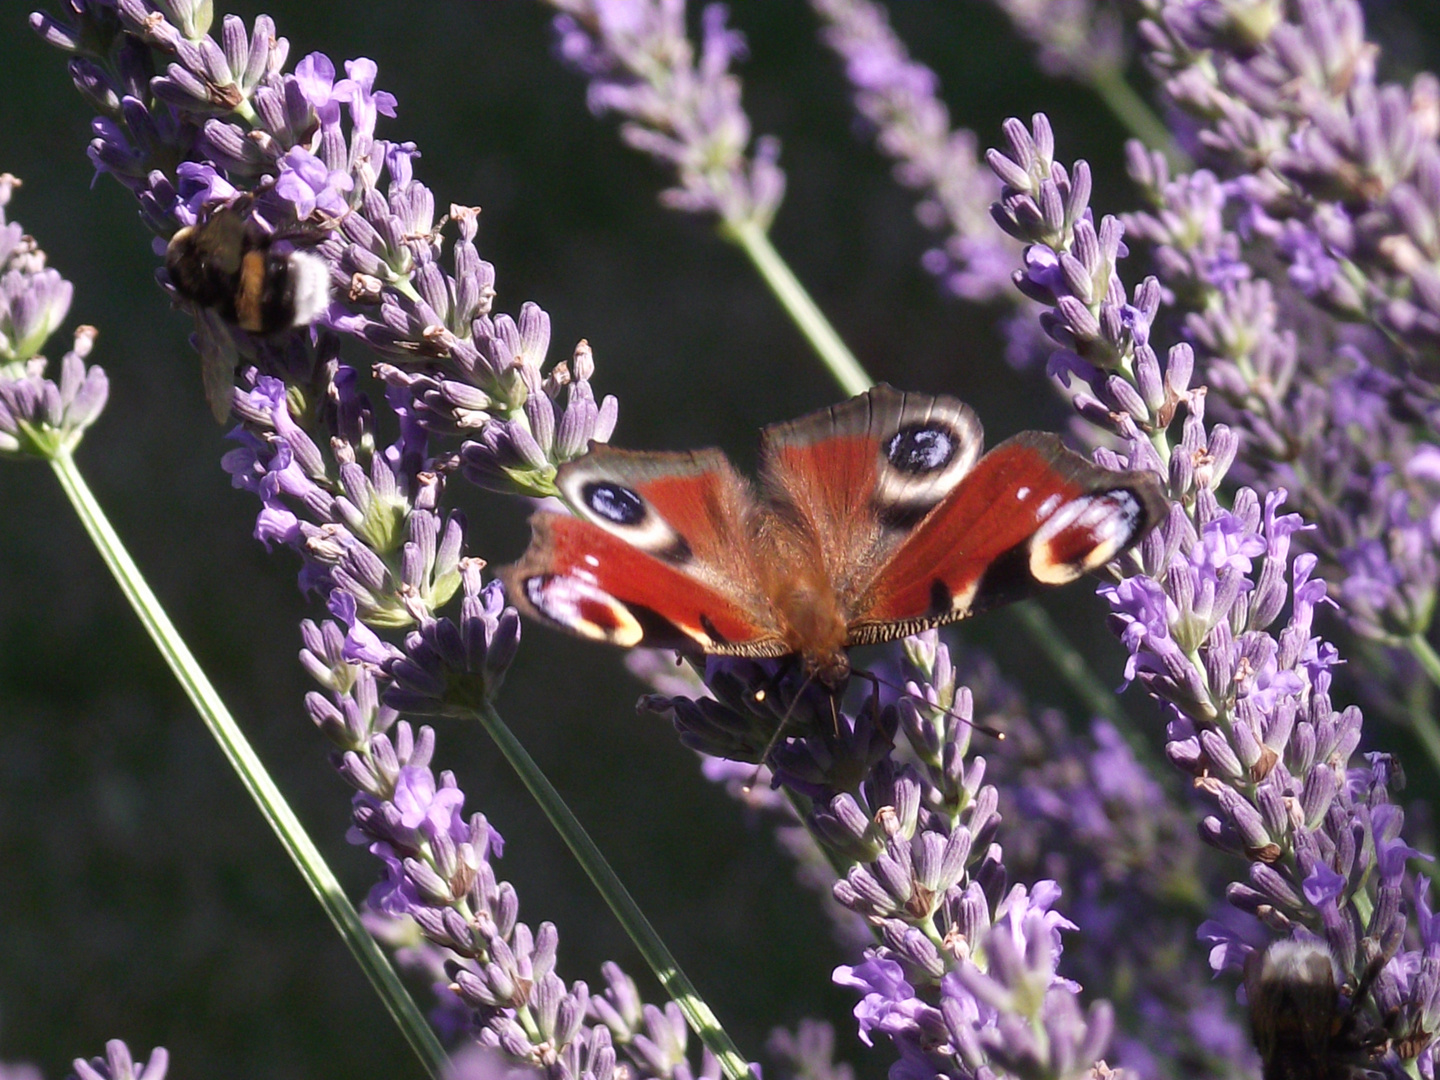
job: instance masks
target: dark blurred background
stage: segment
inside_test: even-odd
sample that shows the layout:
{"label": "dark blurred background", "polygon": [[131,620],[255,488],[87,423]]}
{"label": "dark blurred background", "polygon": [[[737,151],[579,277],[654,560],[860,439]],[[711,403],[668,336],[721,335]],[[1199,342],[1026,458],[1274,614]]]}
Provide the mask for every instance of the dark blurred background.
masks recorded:
{"label": "dark blurred background", "polygon": [[[421,1076],[418,1065],[182,697],[44,467],[0,462],[0,1061],[36,1061],[51,1078],[119,1036],[140,1054],[167,1045],[176,1078]],[[588,337],[598,361],[597,391],[620,397],[619,445],[674,448],[718,444],[748,466],[759,429],[842,397],[739,252],[719,240],[709,222],[660,209],[655,196],[668,179],[586,110],[584,83],[550,57],[549,8],[520,0],[358,5],[337,0],[230,5],[247,19],[271,12],[297,60],[308,52],[373,57],[400,110],[378,133],[420,145],[419,175],[446,204],[482,205],[481,253],[498,268],[499,311],[537,300],[553,318],[552,360]],[[0,166],[26,181],[8,208],[77,287],[69,321],[46,352],[58,359],[77,321],[100,327],[95,359],[111,375],[111,403],[78,455],[96,495],[211,677],[357,902],[377,876],[371,857],[344,841],[349,801],[303,711],[297,621],[318,613],[297,594],[293,555],[267,553],[250,537],[256,503],[231,489],[217,462],[228,445],[206,409],[186,318],[171,310],[152,277],[158,261],[130,196],[84,159],[90,117],[57,54],[26,30],[26,5],[9,2],[0,19]],[[879,1077],[889,1051],[866,1052],[853,1038],[852,997],[829,982],[844,955],[767,830],[753,828],[657,719],[635,716],[636,684],[617,653],[530,628],[499,705],[573,806],[742,1047],[757,1056],[769,1029],[815,1013],[838,1023],[842,1055]],[[789,189],[772,238],[873,375],[911,389],[955,392],[977,407],[993,440],[1025,427],[1059,427],[1066,417],[1040,377],[1009,372],[992,326],[996,313],[942,297],[917,261],[930,242],[885,163],[858,135],[842,77],[800,0],[736,0],[733,19],[753,51],[741,74],[755,131],[781,136]],[[1124,133],[1089,91],[1043,78],[1000,14],[982,3],[900,0],[891,14],[916,55],[938,69],[953,116],[993,146],[1004,117],[1049,111],[1064,161],[1082,155],[1095,167],[1098,212],[1134,206],[1120,163]],[[600,984],[599,964],[615,958],[661,999],[631,946],[480,730],[442,723],[437,758],[510,841],[499,871],[520,890],[523,919],[561,927],[561,975]],[[958,632],[990,649],[1036,700],[1079,710],[1003,614]],[[1399,77],[1437,56],[1434,0],[1370,9]],[[501,564],[525,546],[524,506],[456,487],[477,553]],[[1088,589],[1078,588],[1045,604],[1112,685],[1122,666]]]}

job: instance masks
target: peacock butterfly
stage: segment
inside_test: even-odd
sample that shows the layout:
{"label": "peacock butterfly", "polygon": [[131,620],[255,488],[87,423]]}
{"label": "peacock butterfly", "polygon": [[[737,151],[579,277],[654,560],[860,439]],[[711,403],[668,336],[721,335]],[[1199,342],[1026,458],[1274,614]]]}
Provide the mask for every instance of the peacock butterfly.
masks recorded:
{"label": "peacock butterfly", "polygon": [[800,656],[806,673],[834,691],[851,672],[846,647],[895,639],[1027,596],[1041,586],[1064,584],[1111,561],[1139,541],[1167,511],[1158,478],[1150,473],[1106,471],[1065,448],[1054,434],[1022,432],[982,456],[983,430],[973,411],[953,397],[903,393],[882,384],[841,404],[762,431],[760,495],[716,449],[674,453],[624,451],[601,445],[559,469],[556,485],[579,516],[537,512],[528,551],[502,574],[514,604],[532,617],[588,638],[619,644],[754,657]]}

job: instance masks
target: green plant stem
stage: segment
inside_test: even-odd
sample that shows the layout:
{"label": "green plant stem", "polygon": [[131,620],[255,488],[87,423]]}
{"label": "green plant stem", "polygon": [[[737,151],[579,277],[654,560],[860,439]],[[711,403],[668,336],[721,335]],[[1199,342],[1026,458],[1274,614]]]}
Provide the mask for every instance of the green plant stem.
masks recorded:
{"label": "green plant stem", "polygon": [[51,466],[96,547],[172,671],[243,784],[349,948],[430,1076],[439,1080],[446,1068],[446,1053],[386,957],[364,926],[338,882],[153,594],[83,479],[67,448],[50,457]]}
{"label": "green plant stem", "polygon": [[1120,70],[1104,68],[1090,74],[1086,81],[1127,130],[1149,148],[1159,150],[1164,154],[1173,171],[1184,172],[1193,169],[1193,163],[1185,152],[1176,143],[1170,131],[1158,118],[1146,102],[1129,84]]}
{"label": "green plant stem", "polygon": [[841,387],[849,395],[857,395],[871,388],[874,383],[771,243],[764,229],[755,222],[722,223],[722,234],[740,246]]}
{"label": "green plant stem", "polygon": [[592,839],[529,754],[490,704],[485,702],[474,714],[538,803],[643,956],[667,994],[678,1005],[693,1030],[716,1057],[728,1080],[754,1080],[747,1062],[681,968]]}
{"label": "green plant stem", "polygon": [[[1436,769],[1440,771],[1440,726],[1433,715],[1427,711],[1411,709],[1409,715],[1411,729],[1431,760]],[[1405,639],[1406,646],[1435,685],[1440,686],[1440,657],[1423,634],[1417,633]]]}

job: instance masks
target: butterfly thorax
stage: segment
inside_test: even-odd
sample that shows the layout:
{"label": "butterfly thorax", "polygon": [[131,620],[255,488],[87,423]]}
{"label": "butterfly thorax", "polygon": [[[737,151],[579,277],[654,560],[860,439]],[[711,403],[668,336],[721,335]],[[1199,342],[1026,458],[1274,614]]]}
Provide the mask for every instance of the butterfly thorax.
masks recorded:
{"label": "butterfly thorax", "polygon": [[850,664],[845,648],[848,635],[848,616],[835,587],[825,570],[822,561],[812,553],[799,554],[807,546],[805,540],[792,535],[773,546],[768,555],[764,580],[768,597],[779,622],[784,640],[793,652],[800,654],[806,674],[832,690],[843,684],[850,674]]}

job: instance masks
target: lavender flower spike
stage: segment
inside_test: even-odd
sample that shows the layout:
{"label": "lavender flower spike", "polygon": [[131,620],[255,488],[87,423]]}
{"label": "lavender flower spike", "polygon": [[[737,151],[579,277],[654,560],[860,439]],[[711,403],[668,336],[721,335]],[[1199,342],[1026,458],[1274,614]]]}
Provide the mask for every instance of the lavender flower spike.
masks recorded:
{"label": "lavender flower spike", "polygon": [[879,147],[897,162],[894,175],[904,186],[925,192],[915,214],[929,229],[951,231],[941,247],[926,252],[922,262],[951,293],[974,302],[1010,298],[1010,272],[1019,250],[1011,240],[995,233],[988,211],[999,190],[993,177],[981,164],[974,134],[966,129],[951,130],[948,110],[938,95],[938,78],[931,69],[913,60],[889,24],[884,8],[868,0],[812,0],[812,5],[825,24],[823,39],[845,62],[846,75],[855,90],[855,107],[874,130]]}
{"label": "lavender flower spike", "polygon": [[15,189],[22,181],[8,173],[0,173],[0,365],[22,362],[34,356],[68,314],[74,287],[56,271],[47,268],[45,254],[16,222],[6,222],[5,210]]}
{"label": "lavender flower spike", "polygon": [[1119,10],[1105,0],[994,0],[995,4],[1025,37],[1037,46],[1039,66],[1045,73],[1097,84],[1119,77],[1126,65],[1123,19]]}
{"label": "lavender flower spike", "polygon": [[633,147],[676,169],[679,183],[661,196],[665,204],[684,211],[716,213],[727,226],[768,228],[784,192],[784,175],[777,165],[779,142],[771,136],[758,139],[753,156],[747,156],[751,125],[740,104],[740,84],[729,65],[746,54],[744,39],[726,25],[726,8],[717,2],[702,9],[702,37],[698,58],[685,30],[686,0],[548,0],[561,14],[554,20],[559,56],[590,79],[589,103],[595,113],[614,111],[627,118],[621,136]]}
{"label": "lavender flower spike", "polygon": [[164,1080],[168,1067],[168,1052],[162,1047],[153,1048],[148,1062],[135,1062],[126,1043],[118,1039],[109,1041],[106,1045],[106,1054],[105,1058],[77,1059],[73,1062],[74,1073],[69,1080]]}
{"label": "lavender flower spike", "polygon": [[73,348],[63,357],[59,383],[44,377],[48,361],[38,351],[67,314],[73,289],[70,283],[45,265],[45,254],[16,222],[6,222],[4,210],[19,180],[9,174],[0,174],[0,456],[33,456],[47,458],[73,450],[89,426],[98,418],[108,398],[108,380],[102,368],[85,364],[98,332],[88,325],[75,328]]}
{"label": "lavender flower spike", "polygon": [[481,588],[481,560],[467,558],[461,567],[464,595],[459,625],[448,618],[426,620],[407,636],[404,655],[397,657],[387,670],[394,683],[385,696],[386,704],[399,711],[417,715],[450,715],[469,718],[486,702],[494,699],[503,681],[504,674],[519,646],[521,627],[516,609],[506,604],[502,585],[496,580]]}
{"label": "lavender flower spike", "polygon": [[[767,760],[777,785],[808,806],[807,827],[847,871],[831,888],[836,901],[870,925],[877,943],[865,949],[858,963],[838,966],[832,978],[857,992],[855,1013],[862,1042],[886,1036],[899,1056],[890,1073],[897,1080],[970,1080],[1012,1069],[1018,1075],[1076,1079],[1087,1074],[1108,1044],[1113,1024],[1108,1006],[1095,1006],[1087,1016],[1074,1000],[1081,987],[1058,975],[1062,930],[1074,928],[1054,907],[1060,890],[1050,881],[1006,889],[1006,868],[998,837],[997,789],[986,780],[986,761],[968,753],[973,727],[970,694],[957,684],[948,651],[933,633],[911,640],[907,648],[906,693],[899,701],[875,695],[853,716],[812,685],[766,661],[710,657],[704,673],[712,698],[648,696],[641,707],[669,716],[687,745],[736,760]],[[902,729],[908,746],[895,744]]]}

